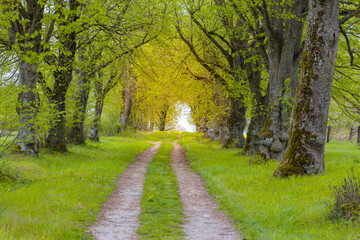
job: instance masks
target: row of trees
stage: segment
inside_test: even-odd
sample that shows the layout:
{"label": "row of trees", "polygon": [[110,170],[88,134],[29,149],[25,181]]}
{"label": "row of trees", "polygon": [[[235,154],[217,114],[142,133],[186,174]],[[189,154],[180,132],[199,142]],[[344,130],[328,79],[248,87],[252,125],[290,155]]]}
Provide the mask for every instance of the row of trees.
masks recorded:
{"label": "row of trees", "polygon": [[[226,122],[230,135],[224,146],[234,143],[236,147],[244,148],[245,153],[259,154],[265,159],[275,159],[281,163],[274,175],[287,176],[294,174],[314,174],[324,171],[324,145],[334,71],[336,69],[333,99],[336,109],[355,121],[359,122],[359,98],[356,80],[358,56],[356,52],[358,42],[357,23],[360,9],[357,1],[343,2],[339,5],[338,1],[315,1],[304,0],[284,2],[278,1],[252,1],[218,0],[213,2],[199,1],[185,1],[186,12],[183,11],[183,5],[178,6],[176,28],[180,37],[201,65],[210,72],[212,77],[228,94],[228,101],[231,106],[225,118],[214,122]],[[246,142],[242,136],[249,110],[251,113]],[[340,44],[340,57],[335,65],[339,40],[339,31],[341,35]]]}
{"label": "row of trees", "polygon": [[[33,0],[24,2],[16,1],[1,1],[0,5],[2,16],[0,21],[2,62],[2,82],[5,86],[14,86],[18,94],[18,100],[15,105],[19,117],[17,143],[21,150],[32,155],[38,155],[41,143],[54,151],[67,152],[67,142],[84,143],[84,124],[91,88],[95,105],[91,110],[94,115],[93,123],[91,129],[91,139],[98,140],[99,127],[105,96],[115,86],[126,77],[127,71],[126,56],[155,37],[161,26],[162,15],[165,7],[161,3],[155,8],[148,1],[80,1],[76,0],[64,1],[43,1]],[[41,139],[40,133],[44,133],[45,137]],[[5,100],[2,104],[7,104]]]}
{"label": "row of trees", "polygon": [[[123,131],[129,126],[146,130],[158,129],[163,130],[177,118],[179,103],[186,103],[191,109],[192,118],[198,130],[220,141],[226,147],[234,146],[242,149],[247,154],[260,154],[264,160],[275,159],[281,163],[274,175],[287,176],[294,174],[314,174],[324,171],[324,148],[330,102],[330,114],[359,123],[360,102],[358,78],[359,68],[358,18],[360,11],[360,1],[316,0],[295,0],[286,2],[275,0],[219,0],[211,1],[197,0],[149,1],[145,0],[91,1],[32,1],[2,1],[0,6],[3,15],[0,20],[1,70],[1,91],[12,97],[2,97],[3,105],[1,116],[5,129],[18,129],[17,141],[22,150],[33,155],[38,155],[41,143],[55,151],[66,152],[68,142],[83,144],[86,136],[85,129],[90,128],[90,139],[99,141],[100,122],[106,120],[114,131]],[[11,114],[16,106],[19,122]]]}

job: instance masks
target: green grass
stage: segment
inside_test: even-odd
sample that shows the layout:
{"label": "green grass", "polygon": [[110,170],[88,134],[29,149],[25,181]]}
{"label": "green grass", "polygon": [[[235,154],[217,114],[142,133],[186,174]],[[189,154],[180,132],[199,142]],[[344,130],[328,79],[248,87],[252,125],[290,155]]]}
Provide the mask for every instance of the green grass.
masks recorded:
{"label": "green grass", "polygon": [[169,132],[168,135],[167,135],[160,141],[165,142],[173,142],[179,137],[179,133],[175,132]]}
{"label": "green grass", "polygon": [[351,143],[343,142],[332,142],[326,145],[326,172],[322,175],[307,177],[292,177],[288,179],[282,179],[271,176],[279,164],[273,160],[265,165],[249,165],[248,161],[249,157],[237,155],[237,150],[222,149],[217,143],[202,139],[197,134],[184,134],[180,141],[187,151],[187,155],[195,171],[202,175],[211,193],[216,197],[223,207],[235,221],[239,230],[245,233],[248,239],[335,239],[360,239],[360,227],[359,222],[352,222],[341,220],[330,220],[330,209],[325,205],[323,201],[333,201],[329,185],[339,184],[353,166],[357,173],[360,165],[360,152]]}
{"label": "green grass", "polygon": [[140,132],[142,133],[142,137],[140,139],[143,141],[148,141],[157,142],[161,140],[167,136],[168,134],[169,136],[169,132],[163,131],[157,131],[153,132]]}
{"label": "green grass", "polygon": [[174,145],[165,143],[160,147],[159,151],[148,168],[145,181],[143,197],[141,201],[141,205],[142,209],[140,217],[141,225],[137,232],[140,236],[140,239],[183,239],[183,234],[181,225],[183,216],[182,207],[178,191],[177,181],[170,165],[170,155]]}
{"label": "green grass", "polygon": [[134,160],[135,155],[148,148],[150,144],[126,138],[111,137],[113,138],[102,138],[102,143],[90,143],[86,146],[75,146],[70,148],[70,153],[50,155],[43,152],[39,158],[24,157],[20,155],[9,156],[4,160],[9,161],[9,171],[18,176],[16,181],[0,181],[0,239],[30,240],[35,239],[92,239],[86,232],[86,226],[95,221],[97,213],[100,211],[102,204],[114,189],[117,178],[127,167],[128,163]]}

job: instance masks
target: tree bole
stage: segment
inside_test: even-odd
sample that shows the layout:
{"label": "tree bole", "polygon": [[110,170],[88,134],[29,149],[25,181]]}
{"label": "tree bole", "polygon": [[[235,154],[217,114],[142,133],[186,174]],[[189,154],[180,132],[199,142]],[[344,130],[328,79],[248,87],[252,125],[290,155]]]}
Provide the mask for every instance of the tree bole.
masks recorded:
{"label": "tree bole", "polygon": [[280,165],[274,173],[275,176],[286,177],[293,175],[308,175],[321,173],[325,170],[324,157],[326,130],[331,94],[335,63],[336,59],[338,42],[339,4],[339,0],[311,0],[309,3],[309,16],[304,54],[300,77],[300,83],[297,91],[295,105],[293,112],[293,119],[291,133],[290,143]]}

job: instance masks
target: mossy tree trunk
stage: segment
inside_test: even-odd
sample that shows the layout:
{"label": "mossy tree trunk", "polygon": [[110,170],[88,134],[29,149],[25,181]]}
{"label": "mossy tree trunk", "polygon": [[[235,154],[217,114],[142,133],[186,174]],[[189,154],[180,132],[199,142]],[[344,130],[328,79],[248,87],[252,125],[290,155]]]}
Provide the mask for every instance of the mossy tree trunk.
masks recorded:
{"label": "mossy tree trunk", "polygon": [[[37,91],[37,85],[39,77],[38,68],[38,63],[42,47],[41,43],[42,39],[41,31],[43,26],[42,22],[44,17],[44,6],[36,0],[29,0],[21,4],[19,3],[15,6],[8,5],[4,4],[4,11],[13,11],[19,14],[18,19],[10,23],[11,27],[9,30],[9,45],[17,45],[12,48],[18,50],[17,55],[19,63],[19,86],[21,89],[18,99],[19,103],[17,108],[17,112],[19,116],[20,127],[19,131],[18,144],[22,151],[29,155],[38,156],[40,146],[39,142],[37,117],[39,110],[39,97]],[[18,11],[20,7],[22,11]]]}
{"label": "mossy tree trunk", "polygon": [[[77,145],[85,144],[86,135],[84,131],[84,123],[86,115],[86,110],[88,102],[90,90],[91,79],[93,79],[95,74],[91,70],[91,65],[89,69],[85,69],[81,70],[80,76],[78,84],[78,93],[76,103],[76,111],[73,118],[73,126],[70,131],[69,137],[69,141]],[[78,58],[82,59],[81,57]]]}
{"label": "mossy tree trunk", "polygon": [[293,175],[317,174],[325,171],[324,158],[324,154],[326,130],[335,63],[336,59],[338,42],[339,6],[339,0],[310,0],[309,5],[309,16],[307,29],[306,42],[300,76],[300,83],[297,91],[295,104],[293,112],[293,119],[289,146],[280,165],[273,175],[277,176],[286,177]]}
{"label": "mossy tree trunk", "polygon": [[[80,5],[77,0],[69,0],[69,9],[63,7],[60,16],[61,21],[62,19],[61,26],[65,28],[59,33],[59,41],[62,47],[59,50],[57,61],[57,69],[53,74],[55,80],[51,98],[51,101],[54,105],[56,115],[49,132],[46,142],[46,147],[58,152],[67,152],[66,129],[65,121],[66,111],[66,106],[65,101],[68,88],[73,78],[73,64],[75,60],[75,56],[77,49],[77,32],[73,29],[69,30],[70,26],[76,22],[79,17],[80,16],[75,13]],[[66,14],[67,10],[72,10],[72,14]]]}
{"label": "mossy tree trunk", "polygon": [[[302,50],[301,41],[303,30],[303,20],[305,19],[308,0],[298,0],[292,4],[286,3],[281,11],[278,7],[281,5],[272,4],[271,7],[265,6],[268,14],[265,18],[265,32],[268,38],[267,49],[269,76],[268,94],[269,98],[269,103],[267,107],[267,115],[264,124],[259,134],[260,140],[260,145],[259,154],[266,159],[275,159],[280,162],[283,156],[289,141],[290,118],[293,100],[298,82],[298,67],[300,62]],[[291,18],[281,17],[280,12],[283,11],[293,15]]]}
{"label": "mossy tree trunk", "polygon": [[230,147],[233,143],[236,148],[240,148],[244,147],[245,141],[245,139],[243,133],[245,128],[246,122],[245,113],[246,115],[246,107],[245,105],[242,97],[230,97],[230,112],[227,122],[228,120],[229,137],[224,145],[225,148]]}
{"label": "mossy tree trunk", "polygon": [[260,67],[260,63],[259,62],[255,63],[248,63],[246,69],[247,67],[247,74],[249,85],[250,90],[253,95],[252,100],[252,108],[251,119],[249,127],[248,126],[247,136],[244,148],[244,152],[248,154],[253,155],[259,151],[260,143],[259,135],[260,131],[264,124],[266,116],[266,102],[267,96],[263,96],[261,90],[261,71],[259,71]]}
{"label": "mossy tree trunk", "polygon": [[18,140],[18,144],[23,151],[28,155],[38,156],[40,149],[38,134],[38,125],[36,121],[37,116],[39,111],[39,103],[37,91],[36,86],[38,75],[37,68],[38,70],[38,64],[30,64],[20,59],[19,63],[20,81],[20,86],[22,87],[22,91],[19,95],[19,104],[17,110],[19,116],[20,128]]}

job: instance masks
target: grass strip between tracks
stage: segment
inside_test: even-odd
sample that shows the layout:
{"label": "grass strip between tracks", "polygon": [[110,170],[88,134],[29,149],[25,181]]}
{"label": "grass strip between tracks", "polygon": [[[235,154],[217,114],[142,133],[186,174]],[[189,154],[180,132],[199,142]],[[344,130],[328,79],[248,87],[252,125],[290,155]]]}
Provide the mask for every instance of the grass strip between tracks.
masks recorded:
{"label": "grass strip between tracks", "polygon": [[171,150],[173,149],[173,145],[164,143],[160,148],[157,154],[149,166],[147,170],[145,181],[143,197],[141,201],[141,205],[142,209],[140,217],[141,226],[137,231],[141,239],[183,239],[184,234],[181,227],[183,215],[182,210],[182,205],[180,199],[176,177],[171,168],[170,161]]}

